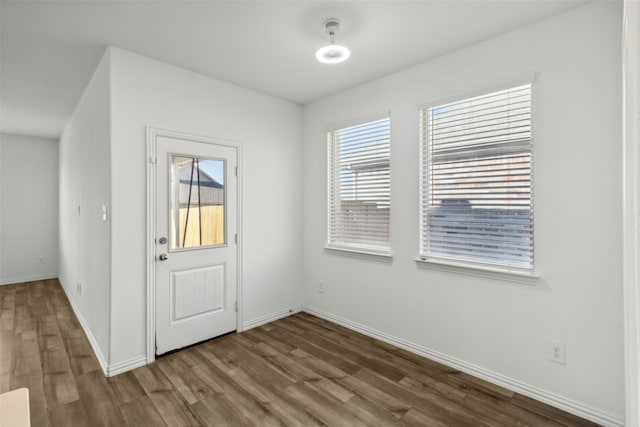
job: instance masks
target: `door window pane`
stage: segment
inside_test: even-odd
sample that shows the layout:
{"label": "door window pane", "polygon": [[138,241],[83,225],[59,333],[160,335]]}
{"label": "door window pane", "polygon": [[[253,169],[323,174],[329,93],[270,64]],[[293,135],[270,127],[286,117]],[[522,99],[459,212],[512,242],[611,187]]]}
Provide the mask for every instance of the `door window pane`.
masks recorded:
{"label": "door window pane", "polygon": [[225,160],[188,157],[177,155],[171,155],[171,162],[170,249],[190,248],[202,246],[226,244],[225,221],[225,189],[224,185],[225,169]]}

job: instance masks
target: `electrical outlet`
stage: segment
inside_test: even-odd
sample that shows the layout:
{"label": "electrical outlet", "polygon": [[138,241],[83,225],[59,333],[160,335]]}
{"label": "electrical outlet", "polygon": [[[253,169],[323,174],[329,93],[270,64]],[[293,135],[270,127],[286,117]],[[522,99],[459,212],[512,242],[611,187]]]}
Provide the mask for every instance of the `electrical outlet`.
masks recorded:
{"label": "electrical outlet", "polygon": [[318,281],[317,284],[317,289],[318,293],[324,293],[325,291],[324,285],[323,281]]}
{"label": "electrical outlet", "polygon": [[39,264],[46,264],[47,260],[48,259],[44,256],[41,256],[39,259]]}
{"label": "electrical outlet", "polygon": [[81,283],[78,282],[77,285],[77,291],[80,296],[82,292],[82,287]]}
{"label": "electrical outlet", "polygon": [[555,342],[550,342],[548,348],[548,356],[550,361],[560,364],[565,364],[565,345],[561,343]]}

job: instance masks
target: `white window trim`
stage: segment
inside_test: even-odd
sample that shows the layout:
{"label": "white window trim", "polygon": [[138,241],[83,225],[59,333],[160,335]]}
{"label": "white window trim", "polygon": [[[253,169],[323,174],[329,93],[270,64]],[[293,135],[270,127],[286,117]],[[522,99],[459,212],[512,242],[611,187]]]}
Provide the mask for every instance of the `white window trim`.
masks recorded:
{"label": "white window trim", "polygon": [[456,262],[445,259],[433,258],[419,257],[414,260],[418,267],[422,268],[486,278],[519,283],[527,285],[536,285],[540,280],[540,276],[533,271],[513,269],[509,269],[497,266],[484,265],[467,261]]}
{"label": "white window trim", "polygon": [[[535,285],[540,281],[541,277],[535,270],[536,249],[535,232],[532,236],[533,242],[533,258],[534,262],[531,270],[505,267],[497,265],[482,264],[471,261],[447,259],[426,256],[421,254],[423,242],[419,241],[418,255],[414,260],[418,267],[428,269],[513,282],[529,285]],[[498,91],[520,85],[531,84],[532,89],[537,82],[539,76],[539,72],[530,72],[491,83],[452,95],[433,99],[417,104],[417,110],[419,114],[425,109],[467,98],[471,98],[494,91]],[[423,216],[422,203],[420,203],[419,235],[422,235],[422,220]],[[418,158],[419,170],[422,170],[422,156]],[[532,114],[534,114],[533,95],[532,96]],[[420,186],[422,186],[422,176],[420,176]],[[532,135],[536,134],[533,128]],[[422,140],[419,141],[422,147]],[[535,210],[532,215],[535,217]]]}
{"label": "white window trim", "polygon": [[358,118],[344,120],[333,122],[326,126],[325,133],[334,132],[339,130],[364,124],[384,119],[391,119],[391,114],[390,110],[375,113],[367,114],[357,117]]}
{"label": "white window trim", "polygon": [[357,248],[351,248],[340,246],[332,245],[328,245],[324,248],[327,253],[336,255],[340,255],[358,258],[384,262],[389,262],[389,263],[393,261],[393,256],[391,252],[376,251],[372,250],[368,250]]}
{"label": "white window trim", "polygon": [[428,108],[461,100],[467,98],[471,98],[491,92],[508,89],[516,86],[528,84],[535,85],[540,73],[532,72],[530,73],[526,73],[509,78],[490,83],[468,90],[459,92],[455,94],[431,99],[425,102],[417,103],[417,111]]}

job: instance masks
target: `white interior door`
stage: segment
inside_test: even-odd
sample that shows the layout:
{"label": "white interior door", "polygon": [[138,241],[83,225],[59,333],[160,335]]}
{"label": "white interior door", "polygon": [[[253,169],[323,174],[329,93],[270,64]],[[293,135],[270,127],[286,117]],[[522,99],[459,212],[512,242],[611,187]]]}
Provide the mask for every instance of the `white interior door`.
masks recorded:
{"label": "white interior door", "polygon": [[235,147],[192,141],[185,139],[158,136],[156,140],[156,234],[155,238],[156,298],[156,354],[161,354],[236,330],[237,325],[237,151]]}

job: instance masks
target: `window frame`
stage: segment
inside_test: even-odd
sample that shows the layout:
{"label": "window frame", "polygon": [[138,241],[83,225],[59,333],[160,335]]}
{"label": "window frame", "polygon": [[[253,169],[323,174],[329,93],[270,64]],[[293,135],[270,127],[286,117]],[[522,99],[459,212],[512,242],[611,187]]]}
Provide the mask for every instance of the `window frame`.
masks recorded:
{"label": "window frame", "polygon": [[[534,118],[534,90],[537,74],[530,73],[497,83],[454,95],[436,99],[418,105],[420,128],[419,142],[420,146],[419,169],[419,240],[418,255],[414,260],[418,267],[467,275],[484,277],[528,284],[536,284],[540,278],[536,271],[535,256],[535,216],[533,199],[534,191],[534,136],[535,130],[533,126]],[[531,253],[532,259],[530,268],[523,268],[451,257],[430,255],[426,253],[426,207],[428,203],[424,200],[429,194],[431,183],[431,177],[426,175],[430,168],[430,163],[423,165],[424,161],[430,162],[429,146],[428,135],[423,135],[426,125],[423,121],[423,117],[428,115],[428,109],[445,105],[454,102],[467,100],[477,97],[517,87],[530,84],[531,88],[530,102],[531,114],[530,170],[531,174],[530,184],[531,198],[530,212],[531,216]]]}
{"label": "window frame", "polygon": [[[328,253],[385,262],[391,262],[393,257],[391,249],[391,116],[388,111],[383,113],[373,114],[356,119],[334,123],[326,128],[326,157],[327,161],[326,168],[327,197],[326,204],[326,241],[324,249]],[[387,184],[389,195],[389,210],[387,226],[388,240],[388,247],[376,247],[372,245],[352,243],[343,243],[332,241],[332,224],[336,217],[332,207],[335,181],[335,177],[332,173],[335,166],[335,160],[333,156],[336,141],[334,136],[336,132],[369,124],[384,120],[388,120],[388,180]]]}

